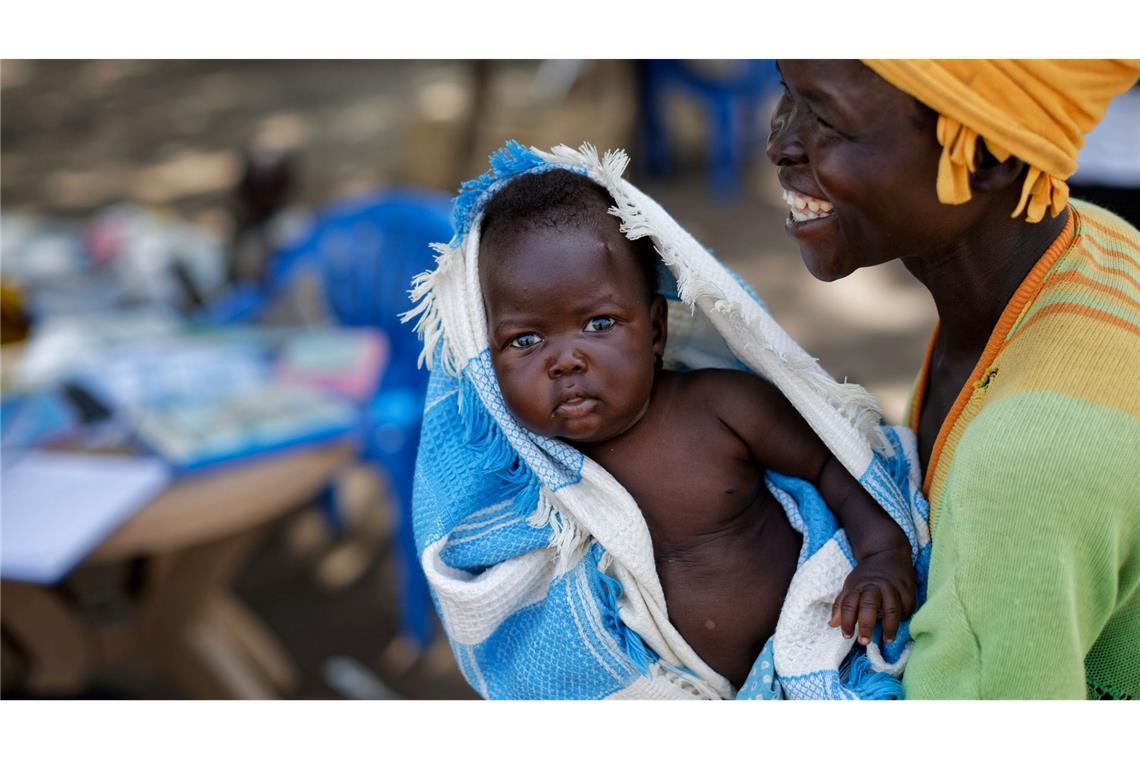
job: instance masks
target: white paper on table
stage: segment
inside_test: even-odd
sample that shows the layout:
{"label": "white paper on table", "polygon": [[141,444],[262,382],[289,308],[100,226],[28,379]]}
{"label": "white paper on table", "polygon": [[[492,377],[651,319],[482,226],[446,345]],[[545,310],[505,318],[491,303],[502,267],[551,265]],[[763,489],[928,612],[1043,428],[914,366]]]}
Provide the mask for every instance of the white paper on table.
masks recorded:
{"label": "white paper on table", "polygon": [[114,530],[158,495],[170,480],[169,467],[159,459],[74,453],[33,451],[22,455],[15,463],[6,462],[0,477],[0,574],[4,579],[46,584],[60,580]]}

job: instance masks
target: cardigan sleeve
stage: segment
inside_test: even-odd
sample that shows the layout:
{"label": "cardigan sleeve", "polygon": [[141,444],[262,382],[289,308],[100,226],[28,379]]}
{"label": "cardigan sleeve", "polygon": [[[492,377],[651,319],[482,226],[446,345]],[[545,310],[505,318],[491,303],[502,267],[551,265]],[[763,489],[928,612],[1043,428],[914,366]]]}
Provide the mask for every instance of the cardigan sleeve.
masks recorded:
{"label": "cardigan sleeve", "polygon": [[1046,394],[1027,394],[993,404],[973,421],[959,445],[936,522],[927,615],[921,609],[912,628],[916,641],[905,677],[908,698],[1086,698],[1085,658],[1117,606],[1121,541],[1136,540],[1129,513],[1135,494],[1134,456],[1137,432],[1106,409]]}

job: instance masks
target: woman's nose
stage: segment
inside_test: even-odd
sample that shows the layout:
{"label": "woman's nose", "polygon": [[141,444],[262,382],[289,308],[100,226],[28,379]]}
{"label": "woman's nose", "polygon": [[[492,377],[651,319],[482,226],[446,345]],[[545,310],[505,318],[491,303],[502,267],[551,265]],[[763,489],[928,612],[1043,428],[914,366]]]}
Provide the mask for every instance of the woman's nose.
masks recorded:
{"label": "woman's nose", "polygon": [[587,360],[584,354],[571,344],[557,349],[548,366],[548,374],[552,379],[567,375],[585,372],[588,366]]}
{"label": "woman's nose", "polygon": [[781,100],[771,120],[769,137],[766,152],[769,159],[774,165],[780,166],[806,162],[806,152],[798,134],[796,126],[797,120],[794,108],[786,94]]}

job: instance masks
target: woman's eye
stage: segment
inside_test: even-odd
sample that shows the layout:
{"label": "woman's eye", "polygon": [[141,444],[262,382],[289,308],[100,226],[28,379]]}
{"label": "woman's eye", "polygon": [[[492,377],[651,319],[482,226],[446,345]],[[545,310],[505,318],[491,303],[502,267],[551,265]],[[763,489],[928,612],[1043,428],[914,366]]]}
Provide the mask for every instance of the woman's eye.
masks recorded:
{"label": "woman's eye", "polygon": [[610,317],[597,317],[589,320],[586,325],[585,332],[603,332],[607,331],[613,327],[615,323],[614,319]]}
{"label": "woman's eye", "polygon": [[523,349],[532,347],[540,342],[542,340],[536,334],[528,333],[516,337],[511,341],[509,345],[516,348]]}
{"label": "woman's eye", "polygon": [[836,136],[843,137],[847,137],[846,135],[828,121],[817,114],[815,117],[819,125],[827,132],[831,133]]}

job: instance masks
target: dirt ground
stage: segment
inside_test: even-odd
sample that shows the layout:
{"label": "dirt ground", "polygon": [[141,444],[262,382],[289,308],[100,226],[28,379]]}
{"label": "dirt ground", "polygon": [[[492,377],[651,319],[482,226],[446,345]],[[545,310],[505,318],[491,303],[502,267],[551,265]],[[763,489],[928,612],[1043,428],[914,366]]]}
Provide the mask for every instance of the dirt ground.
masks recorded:
{"label": "dirt ground", "polygon": [[[474,67],[462,61],[3,61],[0,70],[0,200],[3,211],[81,218],[108,204],[125,200],[159,207],[225,234],[230,223],[226,198],[240,171],[242,147],[254,142],[290,149],[300,158],[301,202],[313,209],[328,201],[385,186],[411,183],[451,191],[459,177],[470,176],[489,149],[510,136],[541,147],[589,138],[602,147],[633,146],[635,119],[629,67],[620,61],[581,67],[574,87],[565,87],[567,67],[543,67],[529,61],[491,64],[483,113],[465,161],[463,132],[474,101]],[[712,195],[703,152],[705,133],[700,111],[679,97],[670,107],[670,123],[677,135],[675,169],[667,178],[644,178],[634,169],[633,179],[756,288],[778,320],[832,375],[862,383],[880,398],[889,420],[897,422],[936,314],[924,291],[897,264],[861,271],[838,283],[817,283],[802,266],[796,248],[783,232],[784,208],[759,133],[740,194],[728,200]],[[293,546],[300,529],[294,520],[272,530],[240,579],[238,591],[276,632],[303,669],[300,698],[346,696],[326,678],[330,657],[351,657],[402,697],[457,698],[474,696],[456,671],[445,648],[409,666],[390,647],[396,632],[393,601],[394,565],[380,538],[365,570],[334,590],[320,579],[319,560],[303,559]],[[119,672],[103,686],[112,696],[177,697],[151,673]]]}

